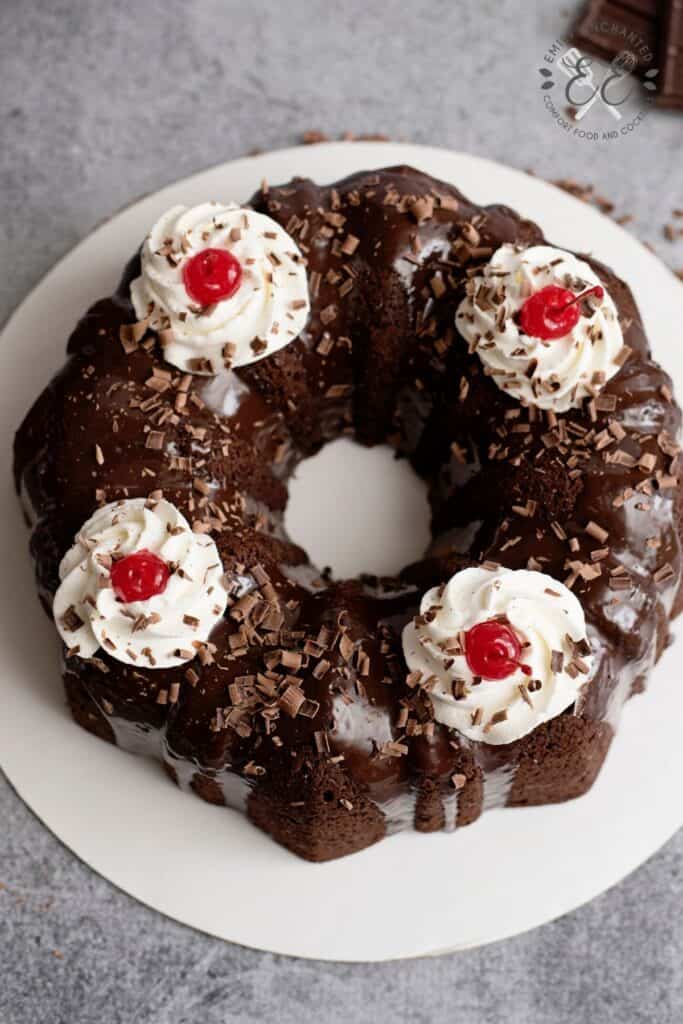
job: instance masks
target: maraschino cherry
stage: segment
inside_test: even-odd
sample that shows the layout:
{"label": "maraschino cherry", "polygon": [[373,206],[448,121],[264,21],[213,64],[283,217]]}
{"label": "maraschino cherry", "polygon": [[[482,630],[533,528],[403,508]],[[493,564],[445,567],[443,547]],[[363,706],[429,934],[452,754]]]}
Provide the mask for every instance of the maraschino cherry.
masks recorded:
{"label": "maraschino cherry", "polygon": [[556,285],[547,285],[530,296],[524,303],[519,312],[519,323],[525,334],[544,340],[554,340],[565,336],[573,329],[580,317],[580,302],[591,294],[600,299],[604,298],[604,290],[600,285],[594,286],[577,295],[568,290]]}
{"label": "maraschino cherry", "polygon": [[146,549],[142,549],[115,562],[111,569],[111,580],[116,596],[124,603],[147,600],[163,592],[167,585],[170,575],[170,571],[166,563],[154,553]]}
{"label": "maraschino cherry", "polygon": [[183,270],[183,282],[190,298],[202,306],[207,306],[229,298],[234,295],[240,285],[242,277],[242,266],[232,253],[225,249],[207,248],[197,253],[188,260]]}
{"label": "maraschino cherry", "polygon": [[489,680],[500,680],[510,675],[518,668],[527,674],[531,671],[528,666],[520,664],[521,646],[519,639],[509,626],[497,620],[490,620],[474,625],[465,635],[465,653],[468,664],[474,675]]}

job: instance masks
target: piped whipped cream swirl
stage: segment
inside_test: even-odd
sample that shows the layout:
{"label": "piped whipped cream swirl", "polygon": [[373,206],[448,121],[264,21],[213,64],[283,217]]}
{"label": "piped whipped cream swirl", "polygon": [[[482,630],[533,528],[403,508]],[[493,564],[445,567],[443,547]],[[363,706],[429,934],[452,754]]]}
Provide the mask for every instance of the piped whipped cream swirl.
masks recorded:
{"label": "piped whipped cream swirl", "polygon": [[[182,664],[196,657],[198,646],[207,641],[226,608],[227,594],[223,584],[223,567],[214,541],[206,535],[194,533],[187,521],[175,506],[164,500],[150,502],[142,497],[109,504],[99,509],[83,526],[59,567],[61,583],[55,595],[53,612],[58,631],[68,648],[84,658],[92,657],[100,648],[118,661],[144,668],[167,668]],[[110,581],[113,561],[141,550],[151,551],[166,563],[172,572],[163,592],[143,601],[124,603],[117,596]]]}
{"label": "piped whipped cream swirl", "polygon": [[[456,325],[472,350],[478,354],[487,372],[501,389],[524,404],[561,413],[580,406],[584,399],[597,393],[621,368],[626,352],[616,306],[592,268],[573,254],[551,246],[541,245],[523,249],[507,243],[497,250],[481,273],[468,281],[467,292],[456,313]],[[516,316],[529,295],[549,285],[556,285],[578,294],[591,286],[602,285],[604,293],[601,299],[591,296],[582,305],[591,314],[580,316],[575,326],[564,337],[548,340],[528,336],[520,328]]]}
{"label": "piped whipped cream swirl", "polygon": [[[588,643],[584,611],[578,599],[565,585],[540,572],[522,570],[471,568],[456,573],[444,586],[431,589],[423,596],[419,615],[403,629],[403,650],[410,672],[419,672],[432,700],[436,720],[475,741],[496,745],[517,741],[540,724],[560,714],[578,699],[581,688],[591,676],[594,660]],[[477,624],[497,619],[510,626],[523,646],[519,664],[506,679],[480,679],[471,672],[466,655],[466,633]]]}
{"label": "piped whipped cream swirl", "polygon": [[[307,275],[303,257],[292,237],[271,217],[233,204],[209,202],[190,208],[176,205],[160,217],[143,243],[141,254],[141,275],[130,284],[131,299],[139,320],[149,317],[150,326],[160,334],[166,360],[185,371],[196,373],[217,373],[226,367],[239,367],[266,357],[293,341],[305,326],[310,308]],[[241,284],[232,296],[203,308],[191,299],[185,287],[183,273],[186,262],[201,251],[210,248],[227,249],[238,261],[242,270]]]}

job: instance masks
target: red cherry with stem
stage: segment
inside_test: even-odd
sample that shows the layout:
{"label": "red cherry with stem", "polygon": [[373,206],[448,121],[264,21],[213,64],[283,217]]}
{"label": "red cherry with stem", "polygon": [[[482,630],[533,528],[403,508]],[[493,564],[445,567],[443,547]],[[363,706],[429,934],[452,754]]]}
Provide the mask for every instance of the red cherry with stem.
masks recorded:
{"label": "red cherry with stem", "polygon": [[519,323],[525,334],[545,340],[555,340],[568,334],[580,319],[580,301],[593,294],[599,299],[604,298],[604,290],[601,285],[594,286],[577,295],[570,291],[555,285],[548,285],[531,295],[524,303],[519,312]]}
{"label": "red cherry with stem", "polygon": [[499,680],[511,675],[518,667],[528,675],[528,666],[519,664],[522,648],[518,637],[509,626],[496,620],[489,620],[473,626],[465,635],[465,652],[468,665],[475,676],[490,680]]}
{"label": "red cherry with stem", "polygon": [[192,256],[186,263],[183,270],[183,282],[190,298],[202,306],[207,306],[231,297],[240,286],[242,277],[242,266],[232,253],[225,249],[207,248]]}
{"label": "red cherry with stem", "polygon": [[166,588],[170,575],[170,571],[166,563],[154,553],[146,549],[142,549],[115,562],[111,569],[111,582],[116,595],[122,602],[127,603],[146,600],[163,592]]}

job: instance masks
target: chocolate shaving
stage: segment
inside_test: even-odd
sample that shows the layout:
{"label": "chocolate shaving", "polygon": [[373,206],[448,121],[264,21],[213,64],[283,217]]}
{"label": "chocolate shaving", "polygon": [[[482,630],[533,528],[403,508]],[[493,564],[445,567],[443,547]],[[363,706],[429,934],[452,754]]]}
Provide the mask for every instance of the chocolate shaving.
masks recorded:
{"label": "chocolate shaving", "polygon": [[76,611],[74,605],[70,605],[62,615],[60,621],[66,632],[75,632],[81,628],[84,624],[83,620]]}
{"label": "chocolate shaving", "polygon": [[314,700],[306,699],[299,709],[299,713],[302,717],[314,719],[320,708],[320,703]]}
{"label": "chocolate shaving", "polygon": [[668,582],[675,578],[676,578],[676,572],[670,563],[665,563],[653,573],[653,578],[656,583],[660,584]]}
{"label": "chocolate shaving", "polygon": [[286,714],[293,718],[297,716],[306,702],[306,698],[303,692],[297,686],[289,685],[286,690],[282,693],[278,700],[278,704]]}
{"label": "chocolate shaving", "polygon": [[551,670],[554,674],[558,674],[562,672],[564,664],[564,655],[562,651],[554,650],[551,653]]}

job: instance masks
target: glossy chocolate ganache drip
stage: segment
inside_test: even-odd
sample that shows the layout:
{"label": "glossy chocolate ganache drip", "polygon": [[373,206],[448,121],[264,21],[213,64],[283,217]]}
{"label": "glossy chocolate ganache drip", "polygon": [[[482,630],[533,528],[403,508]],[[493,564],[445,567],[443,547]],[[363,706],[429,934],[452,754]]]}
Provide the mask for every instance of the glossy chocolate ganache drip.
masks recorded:
{"label": "glossy chocolate ganache drip", "polygon": [[[116,293],[88,310],[69,341],[67,363],[26,415],[15,444],[16,484],[28,519],[41,601],[55,616],[64,644],[64,686],[75,721],[105,740],[161,760],[172,779],[209,801],[243,809],[255,823],[302,857],[322,861],[360,849],[398,829],[438,830],[470,824],[488,807],[561,801],[586,792],[605,758],[623,702],[640,687],[667,642],[669,620],[682,608],[678,466],[679,414],[668,375],[652,360],[631,291],[605,265],[548,246],[537,226],[504,206],[476,207],[451,186],[405,166],[353,175],[327,188],[303,179],[259,191],[244,211],[231,205],[171,211],[127,269]],[[390,443],[429,484],[434,537],[425,557],[392,580],[324,580],[282,528],[288,479],[298,462],[343,433],[364,444]],[[204,307],[191,294],[218,297]]]}

